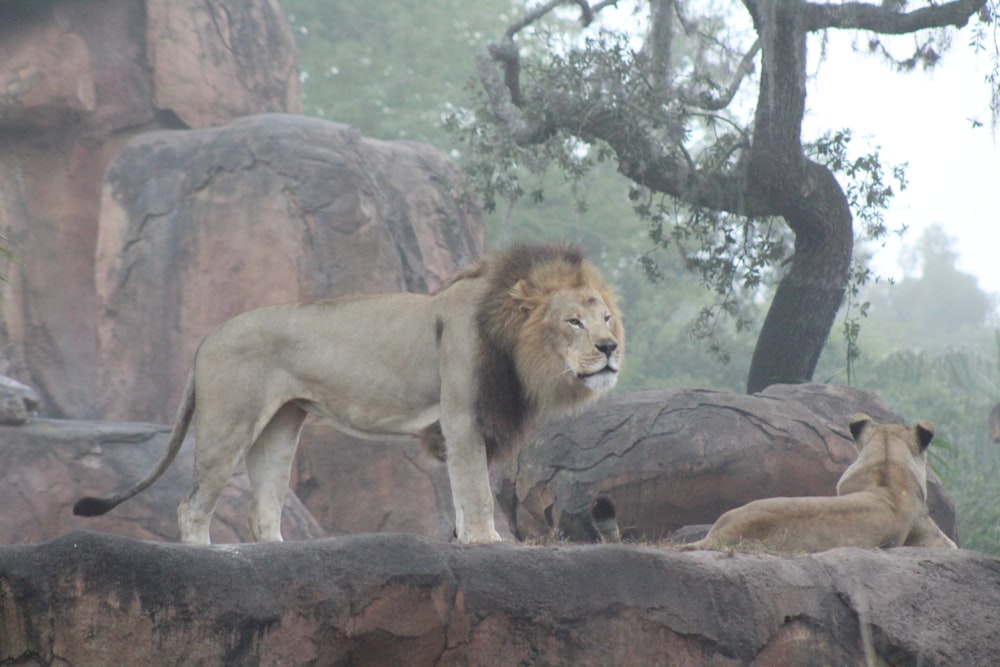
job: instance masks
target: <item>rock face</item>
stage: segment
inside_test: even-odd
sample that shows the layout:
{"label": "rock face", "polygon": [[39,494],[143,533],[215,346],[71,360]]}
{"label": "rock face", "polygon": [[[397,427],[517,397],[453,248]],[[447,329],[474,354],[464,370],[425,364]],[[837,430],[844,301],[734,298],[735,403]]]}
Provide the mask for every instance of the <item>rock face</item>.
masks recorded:
{"label": "rock face", "polygon": [[[500,503],[509,516],[511,532],[523,539],[555,533],[575,541],[596,540],[589,518],[589,504],[600,494],[614,501],[625,538],[657,541],[685,525],[712,523],[724,511],[759,498],[779,496],[835,495],[837,479],[857,455],[847,425],[852,412],[866,412],[878,422],[900,422],[875,394],[845,387],[808,385],[776,385],[751,396],[704,390],[657,391],[613,396],[582,415],[543,426],[511,462],[493,472]],[[954,508],[931,473],[927,484],[932,517],[955,540]]]}
{"label": "rock face", "polygon": [[223,124],[241,116],[267,111],[301,112],[301,101],[298,83],[297,51],[282,9],[275,0],[263,0],[219,2],[212,0],[146,0],[147,26],[146,56],[152,70],[153,106],[158,109],[168,110],[188,128],[201,128]]}
{"label": "rock face", "polygon": [[39,402],[39,398],[33,389],[11,378],[4,376],[0,376],[0,424],[17,425],[25,423],[28,419],[37,409]]}
{"label": "rock face", "polygon": [[[176,508],[189,490],[193,474],[193,443],[188,441],[171,467],[152,487],[102,517],[87,518],[72,515],[72,505],[83,495],[111,495],[143,477],[166,449],[168,433],[164,427],[145,423],[119,423],[36,419],[21,427],[0,426],[0,439],[4,464],[0,471],[0,544],[37,543],[75,530],[90,529],[147,540],[177,541]],[[249,484],[244,472],[236,475],[220,500],[211,529],[214,543],[242,542],[252,540],[245,517],[249,508]],[[291,492],[286,500],[283,516],[284,539],[309,539],[327,534]]]}
{"label": "rock face", "polygon": [[282,12],[274,0],[106,0],[97,3],[57,0],[49,2],[0,2],[0,220],[19,263],[0,264],[0,271],[10,280],[0,288],[0,344],[4,353],[0,371],[36,387],[43,400],[43,413],[51,416],[102,417],[95,380],[99,364],[97,327],[101,314],[95,289],[94,263],[103,173],[115,153],[131,136],[151,129],[207,126],[255,112],[300,110],[295,46]]}
{"label": "rock face", "polygon": [[103,317],[99,329],[102,404],[108,418],[171,421],[196,349],[204,335],[230,317],[255,307],[360,292],[433,290],[482,250],[482,233],[477,210],[464,207],[454,189],[462,180],[457,166],[441,152],[426,145],[365,139],[348,126],[298,116],[267,114],[242,118],[222,127],[201,130],[149,132],[133,139],[118,153],[106,176],[97,249],[96,286]]}
{"label": "rock face", "polygon": [[17,664],[462,665],[861,665],[988,665],[1000,654],[1000,560],[974,552],[904,548],[885,551],[842,549],[794,558],[749,554],[689,553],[627,545],[532,547],[507,545],[462,547],[405,535],[365,535],[292,543],[210,548],[157,544],[77,532],[38,546],[0,547],[0,662]]}

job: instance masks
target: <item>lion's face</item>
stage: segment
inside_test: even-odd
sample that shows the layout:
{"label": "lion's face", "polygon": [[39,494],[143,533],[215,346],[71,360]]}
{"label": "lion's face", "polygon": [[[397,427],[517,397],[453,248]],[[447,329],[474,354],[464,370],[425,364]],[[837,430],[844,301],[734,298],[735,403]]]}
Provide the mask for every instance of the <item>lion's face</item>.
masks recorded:
{"label": "lion's face", "polygon": [[624,352],[624,332],[619,315],[613,303],[608,303],[598,290],[588,286],[556,290],[549,294],[546,302],[537,308],[524,327],[522,343],[516,350],[517,364],[525,387],[542,407],[565,408],[586,404],[609,391],[616,383]]}
{"label": "lion's face", "polygon": [[564,290],[554,294],[546,312],[545,321],[559,336],[558,350],[565,350],[564,359],[567,373],[571,373],[592,391],[602,393],[612,388],[616,382],[622,356],[622,350],[615,332],[616,316],[595,290],[587,288],[572,290]]}

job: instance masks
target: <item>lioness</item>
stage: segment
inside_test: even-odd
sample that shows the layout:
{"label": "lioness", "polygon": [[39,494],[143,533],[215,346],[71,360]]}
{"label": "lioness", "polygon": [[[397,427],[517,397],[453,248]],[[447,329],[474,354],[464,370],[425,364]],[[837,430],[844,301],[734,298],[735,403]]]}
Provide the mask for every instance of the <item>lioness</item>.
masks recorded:
{"label": "lioness", "polygon": [[[859,413],[850,417],[849,428],[858,449],[858,457],[843,473],[837,485],[837,497],[780,497],[757,500],[724,513],[713,525],[704,539],[682,546],[683,550],[718,549],[745,546],[780,552],[817,552],[840,546],[875,547],[918,546],[957,548],[929,515],[926,500],[926,450],[934,436],[934,426],[926,420],[912,429],[894,424],[876,424],[868,415]],[[613,506],[608,499],[598,498],[591,509],[594,524],[605,541],[614,541],[617,529]]]}
{"label": "lioness", "polygon": [[244,313],[219,326],[203,340],[188,378],[166,454],[143,480],[109,499],[83,498],[74,505],[75,515],[100,515],[149,487],[172,464],[194,415],[197,434],[195,483],[178,510],[179,532],[184,543],[209,544],[209,524],[218,498],[240,461],[245,458],[253,495],[248,522],[255,540],[279,541],[281,512],[300,429],[308,413],[327,417],[348,434],[375,439],[422,435],[426,448],[446,462],[452,488],[458,540],[463,543],[500,541],[494,525],[488,461],[518,445],[533,419],[584,405],[612,389],[623,358],[624,329],[611,291],[577,247],[519,244],[461,271],[436,295],[398,294],[353,297],[264,308]]}
{"label": "lioness", "polygon": [[926,450],[934,436],[934,425],[928,421],[919,422],[914,429],[894,424],[875,424],[869,415],[858,413],[850,418],[849,427],[859,451],[858,457],[844,472],[837,484],[837,497],[770,498],[754,501],[725,513],[716,521],[704,539],[684,546],[687,550],[728,548],[743,543],[758,543],[767,549],[782,552],[817,552],[840,546],[871,548],[907,545],[957,548],[930,517],[926,503]]}

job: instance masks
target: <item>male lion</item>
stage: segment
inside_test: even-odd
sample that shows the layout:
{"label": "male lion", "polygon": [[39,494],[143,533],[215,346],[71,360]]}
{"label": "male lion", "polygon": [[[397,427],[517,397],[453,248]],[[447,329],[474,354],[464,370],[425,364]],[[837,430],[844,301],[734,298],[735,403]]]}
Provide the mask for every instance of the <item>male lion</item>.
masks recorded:
{"label": "male lion", "polygon": [[517,446],[534,419],[587,404],[614,387],[623,357],[624,329],[611,291],[575,246],[532,246],[520,244],[465,269],[435,295],[397,294],[352,297],[264,308],[244,313],[219,326],[206,337],[197,352],[165,455],[145,478],[112,498],[83,498],[75,504],[73,513],[86,516],[102,514],[150,486],[173,462],[194,414],[196,423],[196,478],[192,489],[177,511],[182,542],[208,545],[210,520],[218,497],[240,461],[245,458],[252,491],[249,525],[255,540],[279,541],[281,512],[300,429],[308,413],[327,417],[348,434],[375,439],[422,435],[426,448],[446,462],[453,495],[458,540],[463,543],[500,541],[495,525],[487,462]]}
{"label": "male lion", "polygon": [[[713,525],[704,539],[683,546],[683,550],[722,549],[746,545],[778,552],[818,552],[840,546],[851,546],[867,548],[905,546],[957,548],[930,517],[926,502],[926,450],[934,436],[934,426],[926,420],[912,429],[894,424],[876,424],[868,415],[859,413],[850,417],[849,428],[859,451],[857,459],[845,470],[837,485],[837,497],[782,497],[757,500],[724,513]],[[592,508],[593,521],[605,541],[613,541],[614,508],[606,498],[598,498]]]}

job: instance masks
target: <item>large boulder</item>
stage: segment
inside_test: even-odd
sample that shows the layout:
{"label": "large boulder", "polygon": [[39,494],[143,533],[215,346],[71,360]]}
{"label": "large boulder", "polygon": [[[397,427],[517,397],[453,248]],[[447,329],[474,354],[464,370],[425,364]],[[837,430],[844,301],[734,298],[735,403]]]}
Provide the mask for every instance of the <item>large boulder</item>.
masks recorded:
{"label": "large boulder", "polygon": [[208,548],[161,544],[76,532],[41,545],[0,547],[0,663],[6,664],[473,665],[889,665],[991,665],[1000,653],[1000,559],[968,551],[903,548],[886,551],[847,549],[791,558],[757,554],[690,553],[628,545],[530,547],[506,545],[463,547],[406,535],[365,535],[309,541]]}
{"label": "large boulder", "polygon": [[[848,417],[855,412],[866,412],[878,422],[901,422],[879,398],[870,392],[835,385],[775,385],[751,396],[708,390],[653,391],[613,396],[580,415],[543,425],[513,460],[494,470],[494,484],[513,533],[523,540],[553,533],[578,542],[596,539],[589,517],[589,505],[598,496],[608,496],[616,506],[619,523],[628,538],[656,541],[684,526],[711,523],[725,511],[755,499],[778,496],[835,495],[838,478],[857,455],[848,427]],[[928,481],[930,511],[944,531],[955,539],[954,508],[933,472]]]}
{"label": "large boulder", "polygon": [[364,138],[354,128],[322,120],[282,114],[264,114],[242,118],[224,126],[202,130],[149,132],[131,140],[117,155],[106,175],[96,259],[96,287],[102,317],[98,335],[101,372],[100,401],[107,419],[170,421],[197,347],[206,333],[230,317],[254,307],[362,292],[399,291],[424,292],[438,288],[459,268],[482,252],[482,229],[477,210],[460,197],[461,172],[447,156],[430,146],[407,142],[385,142]]}
{"label": "large boulder", "polygon": [[19,261],[0,265],[6,281],[0,285],[0,344],[5,352],[0,371],[38,388],[45,415],[84,418],[103,416],[95,381],[99,363],[97,326],[103,314],[95,290],[94,262],[104,170],[122,145],[132,136],[151,129],[209,126],[251,113],[301,110],[295,43],[281,10],[274,0],[104,0],[97,2],[55,0],[44,2],[0,2],[0,214],[7,245]]}
{"label": "large boulder", "polygon": [[[23,426],[0,426],[0,449],[4,463],[0,473],[0,544],[39,543],[74,530],[91,529],[147,540],[178,541],[176,509],[189,490],[193,479],[194,442],[187,442],[172,466],[152,487],[103,516],[87,518],[72,515],[73,504],[84,495],[109,496],[143,477],[166,450],[169,434],[163,426],[145,423],[120,423],[62,420],[33,419]],[[212,528],[212,540],[218,544],[252,540],[245,517],[249,508],[249,486],[246,474],[241,469],[220,498]],[[292,493],[288,493],[283,514],[283,532],[286,539],[311,539],[327,534]]]}

